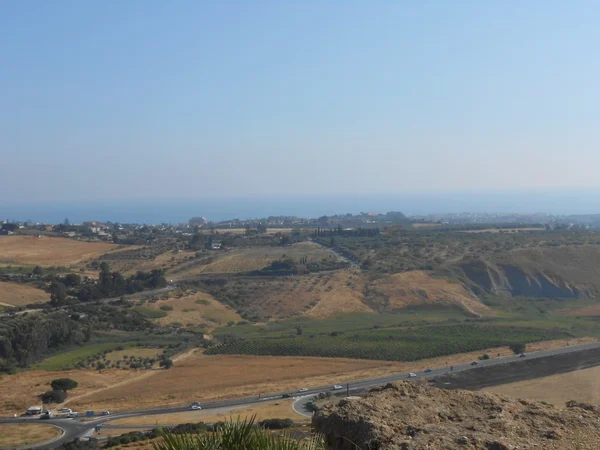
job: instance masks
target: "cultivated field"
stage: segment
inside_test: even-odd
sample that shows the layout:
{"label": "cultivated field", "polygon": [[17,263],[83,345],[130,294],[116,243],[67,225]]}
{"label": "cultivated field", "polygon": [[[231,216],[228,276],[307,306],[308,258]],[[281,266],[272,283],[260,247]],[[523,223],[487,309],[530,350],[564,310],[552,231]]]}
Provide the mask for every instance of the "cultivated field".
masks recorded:
{"label": "cultivated field", "polygon": [[581,402],[596,404],[600,404],[600,366],[591,368],[530,380],[491,387],[483,389],[483,391],[491,392],[508,395],[515,397],[531,399],[548,402],[559,408],[565,407],[565,403],[570,400]]}
{"label": "cultivated field", "polygon": [[441,278],[435,278],[423,271],[412,271],[387,276],[377,281],[370,286],[373,292],[369,297],[369,302],[379,311],[393,311],[409,306],[434,305],[460,308],[468,313],[479,316],[486,316],[493,315],[492,311],[469,293],[461,284],[452,282]]}
{"label": "cultivated field", "polygon": [[19,283],[3,282],[0,281],[0,305],[25,306],[23,305],[31,304],[44,303],[49,301],[50,295],[44,291],[31,286]]}
{"label": "cultivated field", "polygon": [[82,242],[64,238],[60,238],[25,236],[0,236],[0,266],[16,265],[21,266],[33,266],[38,265],[43,267],[54,266],[71,266],[94,258],[119,247],[115,244]]}
{"label": "cultivated field", "polygon": [[61,432],[59,428],[50,425],[24,424],[0,424],[0,448],[21,447],[19,446],[31,445],[44,442],[60,436]]}
{"label": "cultivated field", "polygon": [[209,330],[218,326],[222,326],[232,322],[236,323],[242,320],[240,316],[232,309],[222,304],[207,294],[203,293],[197,293],[167,300],[161,300],[154,303],[147,303],[147,307],[160,311],[161,306],[174,308],[171,310],[166,311],[166,316],[155,320],[158,324],[165,325],[179,324],[186,327],[201,327]]}
{"label": "cultivated field", "polygon": [[371,308],[362,303],[364,282],[359,274],[351,271],[342,271],[301,276],[272,278],[252,277],[229,279],[223,286],[208,284],[203,287],[214,297],[223,303],[235,306],[237,311],[250,310],[258,311],[262,318],[267,319],[289,318],[307,313],[313,317],[326,317],[340,313],[359,312],[372,312]]}
{"label": "cultivated field", "polygon": [[200,274],[216,274],[248,272],[262,269],[277,260],[284,258],[291,258],[295,260],[306,257],[309,262],[316,262],[325,259],[337,259],[336,255],[327,249],[310,242],[304,242],[285,247],[270,246],[236,249],[229,251],[213,252],[213,260],[206,265],[200,261],[194,261],[179,265],[168,272],[169,277],[176,279],[187,278]]}
{"label": "cultivated field", "polygon": [[116,420],[110,422],[110,425],[127,426],[149,426],[153,427],[162,426],[170,426],[185,423],[195,423],[199,422],[212,423],[240,418],[241,420],[250,419],[253,415],[257,421],[273,418],[284,419],[288,418],[298,422],[305,422],[310,421],[310,419],[295,412],[292,408],[293,399],[282,399],[274,402],[262,403],[249,406],[242,406],[231,408],[224,408],[169,414],[142,416]]}

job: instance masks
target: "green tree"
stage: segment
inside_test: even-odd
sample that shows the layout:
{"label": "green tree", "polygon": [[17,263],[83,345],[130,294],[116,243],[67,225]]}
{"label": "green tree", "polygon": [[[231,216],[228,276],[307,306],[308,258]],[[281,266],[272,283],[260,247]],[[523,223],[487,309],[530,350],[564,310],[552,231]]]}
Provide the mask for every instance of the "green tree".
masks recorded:
{"label": "green tree", "polygon": [[64,284],[68,287],[75,287],[80,285],[81,283],[81,276],[77,274],[71,273],[65,276]]}
{"label": "green tree", "polygon": [[52,306],[59,306],[63,305],[66,301],[67,296],[66,291],[66,286],[60,282],[55,280],[51,283],[50,287],[51,301]]}
{"label": "green tree", "polygon": [[74,389],[78,386],[78,382],[69,378],[58,378],[60,379],[56,379],[52,380],[50,384],[53,390],[58,390],[67,391],[73,389]]}
{"label": "green tree", "polygon": [[167,358],[160,361],[159,366],[164,368],[167,369],[171,368],[173,366],[173,362],[171,359]]}
{"label": "green tree", "polygon": [[57,403],[62,403],[66,399],[67,395],[65,391],[61,390],[50,390],[52,391],[47,391],[43,394],[42,394],[41,398],[44,404]]}
{"label": "green tree", "polygon": [[520,354],[525,352],[526,348],[526,344],[524,343],[514,343],[509,345],[510,350],[513,351],[514,354]]}

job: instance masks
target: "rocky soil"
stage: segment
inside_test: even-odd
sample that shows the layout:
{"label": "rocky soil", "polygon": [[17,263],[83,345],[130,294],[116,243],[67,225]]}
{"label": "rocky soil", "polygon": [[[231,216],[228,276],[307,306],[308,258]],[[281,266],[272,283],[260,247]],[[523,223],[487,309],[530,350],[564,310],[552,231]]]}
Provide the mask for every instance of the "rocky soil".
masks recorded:
{"label": "rocky soil", "polygon": [[600,449],[600,407],[569,401],[563,410],[541,403],[494,394],[455,390],[439,389],[424,383],[399,382],[375,389],[365,398],[350,398],[323,406],[313,416],[313,425],[316,431],[324,435],[330,448],[334,450],[422,450],[479,449],[491,450],[542,449],[547,450],[570,449],[585,450]]}

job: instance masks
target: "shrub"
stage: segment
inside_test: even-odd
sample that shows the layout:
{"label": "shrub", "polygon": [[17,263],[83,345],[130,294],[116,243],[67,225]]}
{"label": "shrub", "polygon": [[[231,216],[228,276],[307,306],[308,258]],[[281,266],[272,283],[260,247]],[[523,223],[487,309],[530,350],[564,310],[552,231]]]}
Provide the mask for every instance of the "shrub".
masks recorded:
{"label": "shrub", "polygon": [[161,305],[159,309],[163,311],[172,311],[174,309],[173,306],[169,305]]}
{"label": "shrub", "polygon": [[524,343],[513,343],[509,345],[510,350],[513,351],[514,354],[520,354],[525,352],[526,348],[526,344]]}
{"label": "shrub", "polygon": [[45,392],[41,397],[41,398],[44,404],[58,403],[62,403],[66,399],[67,395],[65,391],[61,390],[53,390]]}
{"label": "shrub", "polygon": [[267,419],[260,422],[258,424],[261,428],[268,429],[281,429],[290,428],[294,426],[294,422],[290,418],[286,419]]}
{"label": "shrub", "polygon": [[53,390],[58,390],[67,391],[73,389],[74,389],[78,386],[78,382],[69,378],[58,378],[60,379],[56,379],[52,380],[50,384]]}

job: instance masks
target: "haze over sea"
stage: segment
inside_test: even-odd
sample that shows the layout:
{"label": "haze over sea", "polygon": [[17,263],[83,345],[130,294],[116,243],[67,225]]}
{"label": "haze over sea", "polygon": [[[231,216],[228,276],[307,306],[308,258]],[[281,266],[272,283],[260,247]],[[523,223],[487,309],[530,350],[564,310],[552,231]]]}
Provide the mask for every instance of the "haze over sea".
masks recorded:
{"label": "haze over sea", "polygon": [[0,202],[0,218],[10,220],[58,223],[67,218],[73,223],[91,220],[146,224],[171,223],[183,223],[195,216],[203,216],[212,221],[220,221],[235,218],[244,219],[283,215],[313,218],[326,215],[367,212],[401,211],[408,215],[467,212],[480,213],[508,212],[517,213],[584,214],[600,213],[600,190],[581,189],[530,190],[425,193],[350,195],[337,195],[222,197],[191,199],[95,200],[91,201],[31,202],[10,203],[5,200]]}

